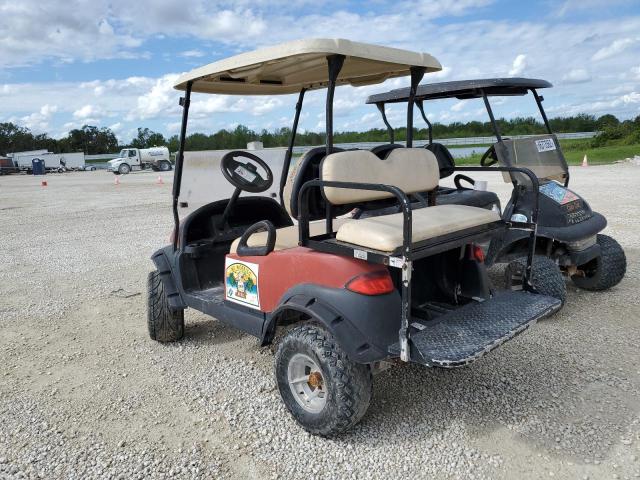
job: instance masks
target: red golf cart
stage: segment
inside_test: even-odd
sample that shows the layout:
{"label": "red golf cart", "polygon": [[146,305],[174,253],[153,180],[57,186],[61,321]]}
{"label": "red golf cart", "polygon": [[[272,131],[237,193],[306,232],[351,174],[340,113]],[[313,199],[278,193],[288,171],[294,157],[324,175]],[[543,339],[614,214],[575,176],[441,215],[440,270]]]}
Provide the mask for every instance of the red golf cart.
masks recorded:
{"label": "red golf cart", "polygon": [[[372,395],[372,375],[384,364],[414,362],[430,367],[457,367],[469,364],[559,308],[560,300],[537,293],[529,280],[535,243],[537,200],[530,204],[530,221],[518,223],[502,219],[497,212],[467,205],[434,205],[439,178],[438,160],[429,150],[412,147],[411,132],[405,148],[396,148],[383,161],[368,150],[341,150],[333,146],[333,101],[335,86],[376,84],[392,77],[410,76],[412,93],[426,73],[440,70],[440,64],[431,55],[342,40],[317,39],[296,41],[228,58],[182,75],[175,88],[185,91],[181,133],[173,186],[174,242],[151,256],[157,270],[149,274],[148,321],[150,337],[160,342],[177,341],[184,335],[184,309],[193,308],[257,337],[263,346],[271,343],[278,329],[285,328],[275,356],[275,376],[284,403],[302,427],[317,435],[332,435],[350,428],[364,416]],[[236,188],[231,198],[206,204],[180,221],[178,210],[189,107],[193,92],[214,94],[269,95],[299,93],[293,126],[282,172],[278,200],[265,196],[241,196],[241,192],[264,193],[274,181],[270,166],[254,153],[232,150],[221,159],[221,175]],[[513,228],[528,232],[528,258],[521,291],[495,292],[485,270],[483,250],[477,244]],[[305,93],[313,89],[326,89],[326,146],[309,150],[292,166],[292,151]],[[537,179],[527,168],[501,167],[492,170],[516,172],[527,178],[534,200],[538,195]],[[414,100],[408,99],[407,131],[412,132]],[[384,211],[391,206],[395,211],[371,216],[366,213]]]}

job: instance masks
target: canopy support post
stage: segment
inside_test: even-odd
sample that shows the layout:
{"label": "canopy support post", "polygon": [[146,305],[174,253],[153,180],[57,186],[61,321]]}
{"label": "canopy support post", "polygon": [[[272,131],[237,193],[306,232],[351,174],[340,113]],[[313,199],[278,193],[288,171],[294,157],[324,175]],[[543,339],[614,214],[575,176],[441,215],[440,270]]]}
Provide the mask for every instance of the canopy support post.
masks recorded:
{"label": "canopy support post", "polygon": [[283,191],[287,180],[292,156],[292,152],[294,145],[297,132],[300,115],[306,90],[305,88],[302,88],[299,94],[295,109],[295,114],[292,128],[288,146],[284,159],[280,181],[279,192],[280,203],[284,207]]}
{"label": "canopy support post", "polygon": [[332,55],[327,57],[329,78],[327,91],[326,102],[326,155],[331,154],[333,147],[333,102],[335,89],[337,78],[344,63],[346,57],[343,55]]}
{"label": "canopy support post", "polygon": [[501,142],[502,140],[498,125],[496,122],[491,106],[489,102],[488,97],[484,89],[481,90],[483,99],[486,109],[491,121],[492,126],[498,142]]}
{"label": "canopy support post", "polygon": [[418,84],[419,84],[423,77],[426,69],[423,67],[411,67],[410,71],[411,73],[411,83],[408,101],[407,112],[407,122],[406,145],[407,148],[411,148],[413,141],[413,109],[415,101],[415,96]]}
{"label": "canopy support post", "polygon": [[542,102],[544,101],[544,97],[543,97],[538,94],[536,89],[530,89],[533,94],[544,122],[546,129],[549,134],[553,134],[545,111],[543,107]]}
{"label": "canopy support post", "polygon": [[180,221],[178,211],[178,203],[180,192],[182,175],[184,160],[184,153],[186,141],[186,131],[188,119],[188,115],[193,82],[189,81],[186,86],[185,96],[180,99],[180,105],[183,107],[179,149],[176,159],[173,186],[173,209],[174,225],[173,250],[176,251],[179,237],[179,227]]}
{"label": "canopy support post", "polygon": [[423,119],[427,125],[428,127],[428,135],[429,145],[433,145],[433,131],[431,122],[428,119],[424,111],[423,100],[420,100],[416,102],[416,103]]}
{"label": "canopy support post", "polygon": [[378,102],[380,103],[376,103],[376,106],[380,112],[384,123],[387,128],[391,144],[395,144],[395,133],[387,118],[385,110],[385,104],[382,102]]}

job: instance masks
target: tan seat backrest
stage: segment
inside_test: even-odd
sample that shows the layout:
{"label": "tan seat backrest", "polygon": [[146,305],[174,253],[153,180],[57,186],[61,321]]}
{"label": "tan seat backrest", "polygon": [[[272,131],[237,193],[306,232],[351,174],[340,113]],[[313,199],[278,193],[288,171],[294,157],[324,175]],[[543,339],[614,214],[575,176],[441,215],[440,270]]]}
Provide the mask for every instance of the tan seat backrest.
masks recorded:
{"label": "tan seat backrest", "polygon": [[293,184],[296,178],[297,173],[301,162],[299,161],[289,168],[289,173],[283,191],[283,199],[284,207],[289,215],[293,216],[291,209],[291,197],[293,190]]}
{"label": "tan seat backrest", "polygon": [[[321,178],[325,181],[332,181],[382,184],[396,186],[407,194],[432,190],[438,186],[439,176],[439,168],[437,160],[433,153],[423,148],[399,148],[391,151],[386,159],[382,160],[370,151],[362,150],[357,150],[334,153],[324,159],[321,166]],[[327,200],[335,205],[348,204],[381,199],[392,197],[391,193],[386,192],[325,187],[324,194]]]}

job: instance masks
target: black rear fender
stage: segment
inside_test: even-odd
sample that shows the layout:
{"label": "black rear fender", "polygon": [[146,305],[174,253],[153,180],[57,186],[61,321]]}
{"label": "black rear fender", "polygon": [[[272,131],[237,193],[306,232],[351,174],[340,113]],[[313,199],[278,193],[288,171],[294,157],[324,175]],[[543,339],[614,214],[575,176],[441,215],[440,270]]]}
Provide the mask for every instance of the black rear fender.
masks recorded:
{"label": "black rear fender", "polygon": [[369,363],[390,357],[387,347],[397,342],[400,325],[400,295],[395,291],[386,295],[370,296],[363,295],[341,288],[331,288],[306,284],[294,287],[284,295],[279,305],[270,316],[263,331],[262,344],[268,344],[272,340],[277,326],[292,320],[309,320],[317,322],[330,331],[352,360],[359,363]]}

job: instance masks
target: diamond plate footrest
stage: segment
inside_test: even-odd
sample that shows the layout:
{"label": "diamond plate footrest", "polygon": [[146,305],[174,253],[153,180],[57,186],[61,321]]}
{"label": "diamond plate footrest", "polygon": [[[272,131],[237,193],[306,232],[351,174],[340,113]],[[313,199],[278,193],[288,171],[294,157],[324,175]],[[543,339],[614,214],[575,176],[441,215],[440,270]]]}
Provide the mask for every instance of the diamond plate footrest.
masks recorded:
{"label": "diamond plate footrest", "polygon": [[[432,322],[423,323],[424,329],[411,335],[412,351],[412,360],[430,366],[450,368],[459,367],[471,363],[528,328],[538,320],[547,316],[560,308],[560,301],[555,298],[523,291],[507,291],[498,293],[485,302],[473,302],[441,316]],[[399,344],[394,344],[390,350],[394,354],[399,352]]]}

